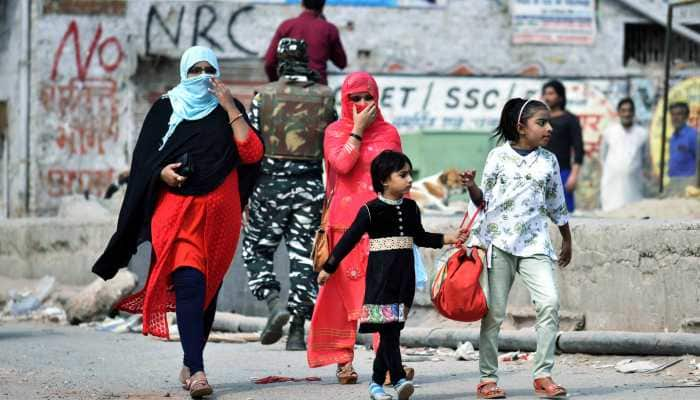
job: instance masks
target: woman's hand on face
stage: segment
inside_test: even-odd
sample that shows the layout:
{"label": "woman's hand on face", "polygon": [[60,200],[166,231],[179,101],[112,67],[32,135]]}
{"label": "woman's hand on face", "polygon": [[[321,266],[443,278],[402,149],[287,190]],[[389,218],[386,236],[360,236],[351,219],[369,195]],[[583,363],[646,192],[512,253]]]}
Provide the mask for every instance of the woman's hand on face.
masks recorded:
{"label": "woman's hand on face", "polygon": [[235,111],[236,107],[234,102],[233,97],[228,87],[220,80],[216,78],[211,78],[212,88],[209,89],[211,93],[216,96],[220,105],[227,111]]}
{"label": "woman's hand on face", "polygon": [[324,270],[321,270],[319,273],[317,280],[319,286],[323,286],[331,276],[332,275]]}
{"label": "woman's hand on face", "polygon": [[160,176],[162,181],[171,187],[181,187],[184,183],[187,178],[180,175],[174,171],[181,166],[181,163],[173,163],[165,166],[161,171]]}
{"label": "woman's hand on face", "polygon": [[376,103],[373,103],[367,107],[359,113],[358,112],[354,104],[353,104],[352,108],[353,112],[354,132],[352,132],[361,136],[366,128],[374,122],[376,115]]}
{"label": "woman's hand on face", "polygon": [[572,257],[572,244],[570,240],[562,240],[562,247],[559,256],[558,264],[561,268],[565,268],[570,262]]}

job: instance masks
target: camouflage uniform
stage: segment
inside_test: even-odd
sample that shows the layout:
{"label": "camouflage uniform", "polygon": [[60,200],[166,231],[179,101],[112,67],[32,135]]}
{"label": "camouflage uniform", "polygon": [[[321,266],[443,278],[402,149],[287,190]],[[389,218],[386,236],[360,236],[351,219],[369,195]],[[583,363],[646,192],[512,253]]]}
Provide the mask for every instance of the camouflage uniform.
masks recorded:
{"label": "camouflage uniform", "polygon": [[262,174],[249,201],[249,220],[245,227],[242,248],[243,261],[246,267],[251,291],[260,300],[265,300],[272,291],[280,292],[280,285],[273,270],[273,255],[281,240],[285,239],[290,261],[290,294],[287,307],[290,313],[296,317],[310,319],[317,294],[317,287],[310,257],[315,232],[319,227],[325,190],[322,180],[322,154],[323,132],[328,124],[335,119],[334,98],[331,89],[326,86],[307,81],[297,81],[284,79],[265,85],[254,98],[251,109],[251,120],[260,130],[265,143],[266,153],[262,163]]}

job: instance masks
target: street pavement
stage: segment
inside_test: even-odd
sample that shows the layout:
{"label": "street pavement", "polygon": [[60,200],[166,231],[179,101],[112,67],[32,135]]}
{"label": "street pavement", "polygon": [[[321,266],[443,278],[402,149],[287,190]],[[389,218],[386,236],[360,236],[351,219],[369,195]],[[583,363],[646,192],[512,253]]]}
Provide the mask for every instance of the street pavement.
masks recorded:
{"label": "street pavement", "polygon": [[[0,399],[132,399],[145,400],[168,399],[188,399],[189,395],[178,386],[177,377],[181,364],[181,351],[179,343],[162,341],[136,334],[119,334],[97,331],[91,328],[22,322],[2,322],[0,326]],[[237,344],[209,343],[205,352],[205,363],[209,379],[215,391],[214,399],[266,400],[367,399],[367,383],[371,368],[372,352],[358,347],[355,364],[361,383],[347,386],[335,384],[335,367],[308,369],[304,352],[286,352],[282,343],[266,347],[256,343]],[[694,358],[687,356],[677,365],[657,374],[621,374],[606,365],[614,364],[624,357],[597,357],[585,355],[563,355],[557,357],[556,380],[570,390],[570,398],[593,399],[700,399],[700,387],[680,388],[660,388],[693,376],[688,363]],[[442,361],[430,361],[406,363],[416,369],[416,391],[413,399],[437,400],[473,399],[478,376],[477,361],[458,361],[442,357]],[[501,384],[507,391],[509,399],[533,399],[530,374],[531,361],[502,363]],[[277,375],[296,377],[319,376],[322,382],[283,383],[255,385],[250,378]],[[663,362],[670,361],[673,357],[635,358]]]}

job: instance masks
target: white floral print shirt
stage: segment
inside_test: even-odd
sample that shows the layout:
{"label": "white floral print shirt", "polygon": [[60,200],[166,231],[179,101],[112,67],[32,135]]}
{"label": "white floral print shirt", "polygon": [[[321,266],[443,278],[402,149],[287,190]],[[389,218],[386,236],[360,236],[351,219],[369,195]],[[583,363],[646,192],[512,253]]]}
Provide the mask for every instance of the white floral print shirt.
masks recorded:
{"label": "white floral print shirt", "polygon": [[554,154],[543,148],[538,148],[527,155],[522,156],[513,149],[508,142],[495,148],[489,153],[483,172],[481,186],[486,204],[486,209],[477,219],[478,225],[473,228],[474,235],[469,244],[484,247],[492,245],[515,256],[526,257],[537,255],[548,255],[553,261],[557,259],[548,231],[548,217],[558,226],[566,225],[569,218],[565,202],[563,187],[560,176],[558,163]]}

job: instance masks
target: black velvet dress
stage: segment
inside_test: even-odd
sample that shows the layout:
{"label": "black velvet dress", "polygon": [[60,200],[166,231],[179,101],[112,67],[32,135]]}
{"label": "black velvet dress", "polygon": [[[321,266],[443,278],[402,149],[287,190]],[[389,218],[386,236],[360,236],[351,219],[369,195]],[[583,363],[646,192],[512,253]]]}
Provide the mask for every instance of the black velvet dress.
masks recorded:
{"label": "black velvet dress", "polygon": [[396,201],[377,199],[365,204],[359,211],[353,223],[334,249],[324,268],[329,273],[334,272],[341,261],[359,241],[364,234],[368,233],[370,240],[370,250],[366,275],[366,286],[360,324],[360,333],[377,332],[383,324],[398,324],[402,329],[413,302],[415,290],[415,278],[413,246],[439,248],[443,246],[443,235],[425,232],[422,226],[420,211],[415,201],[408,199]]}

